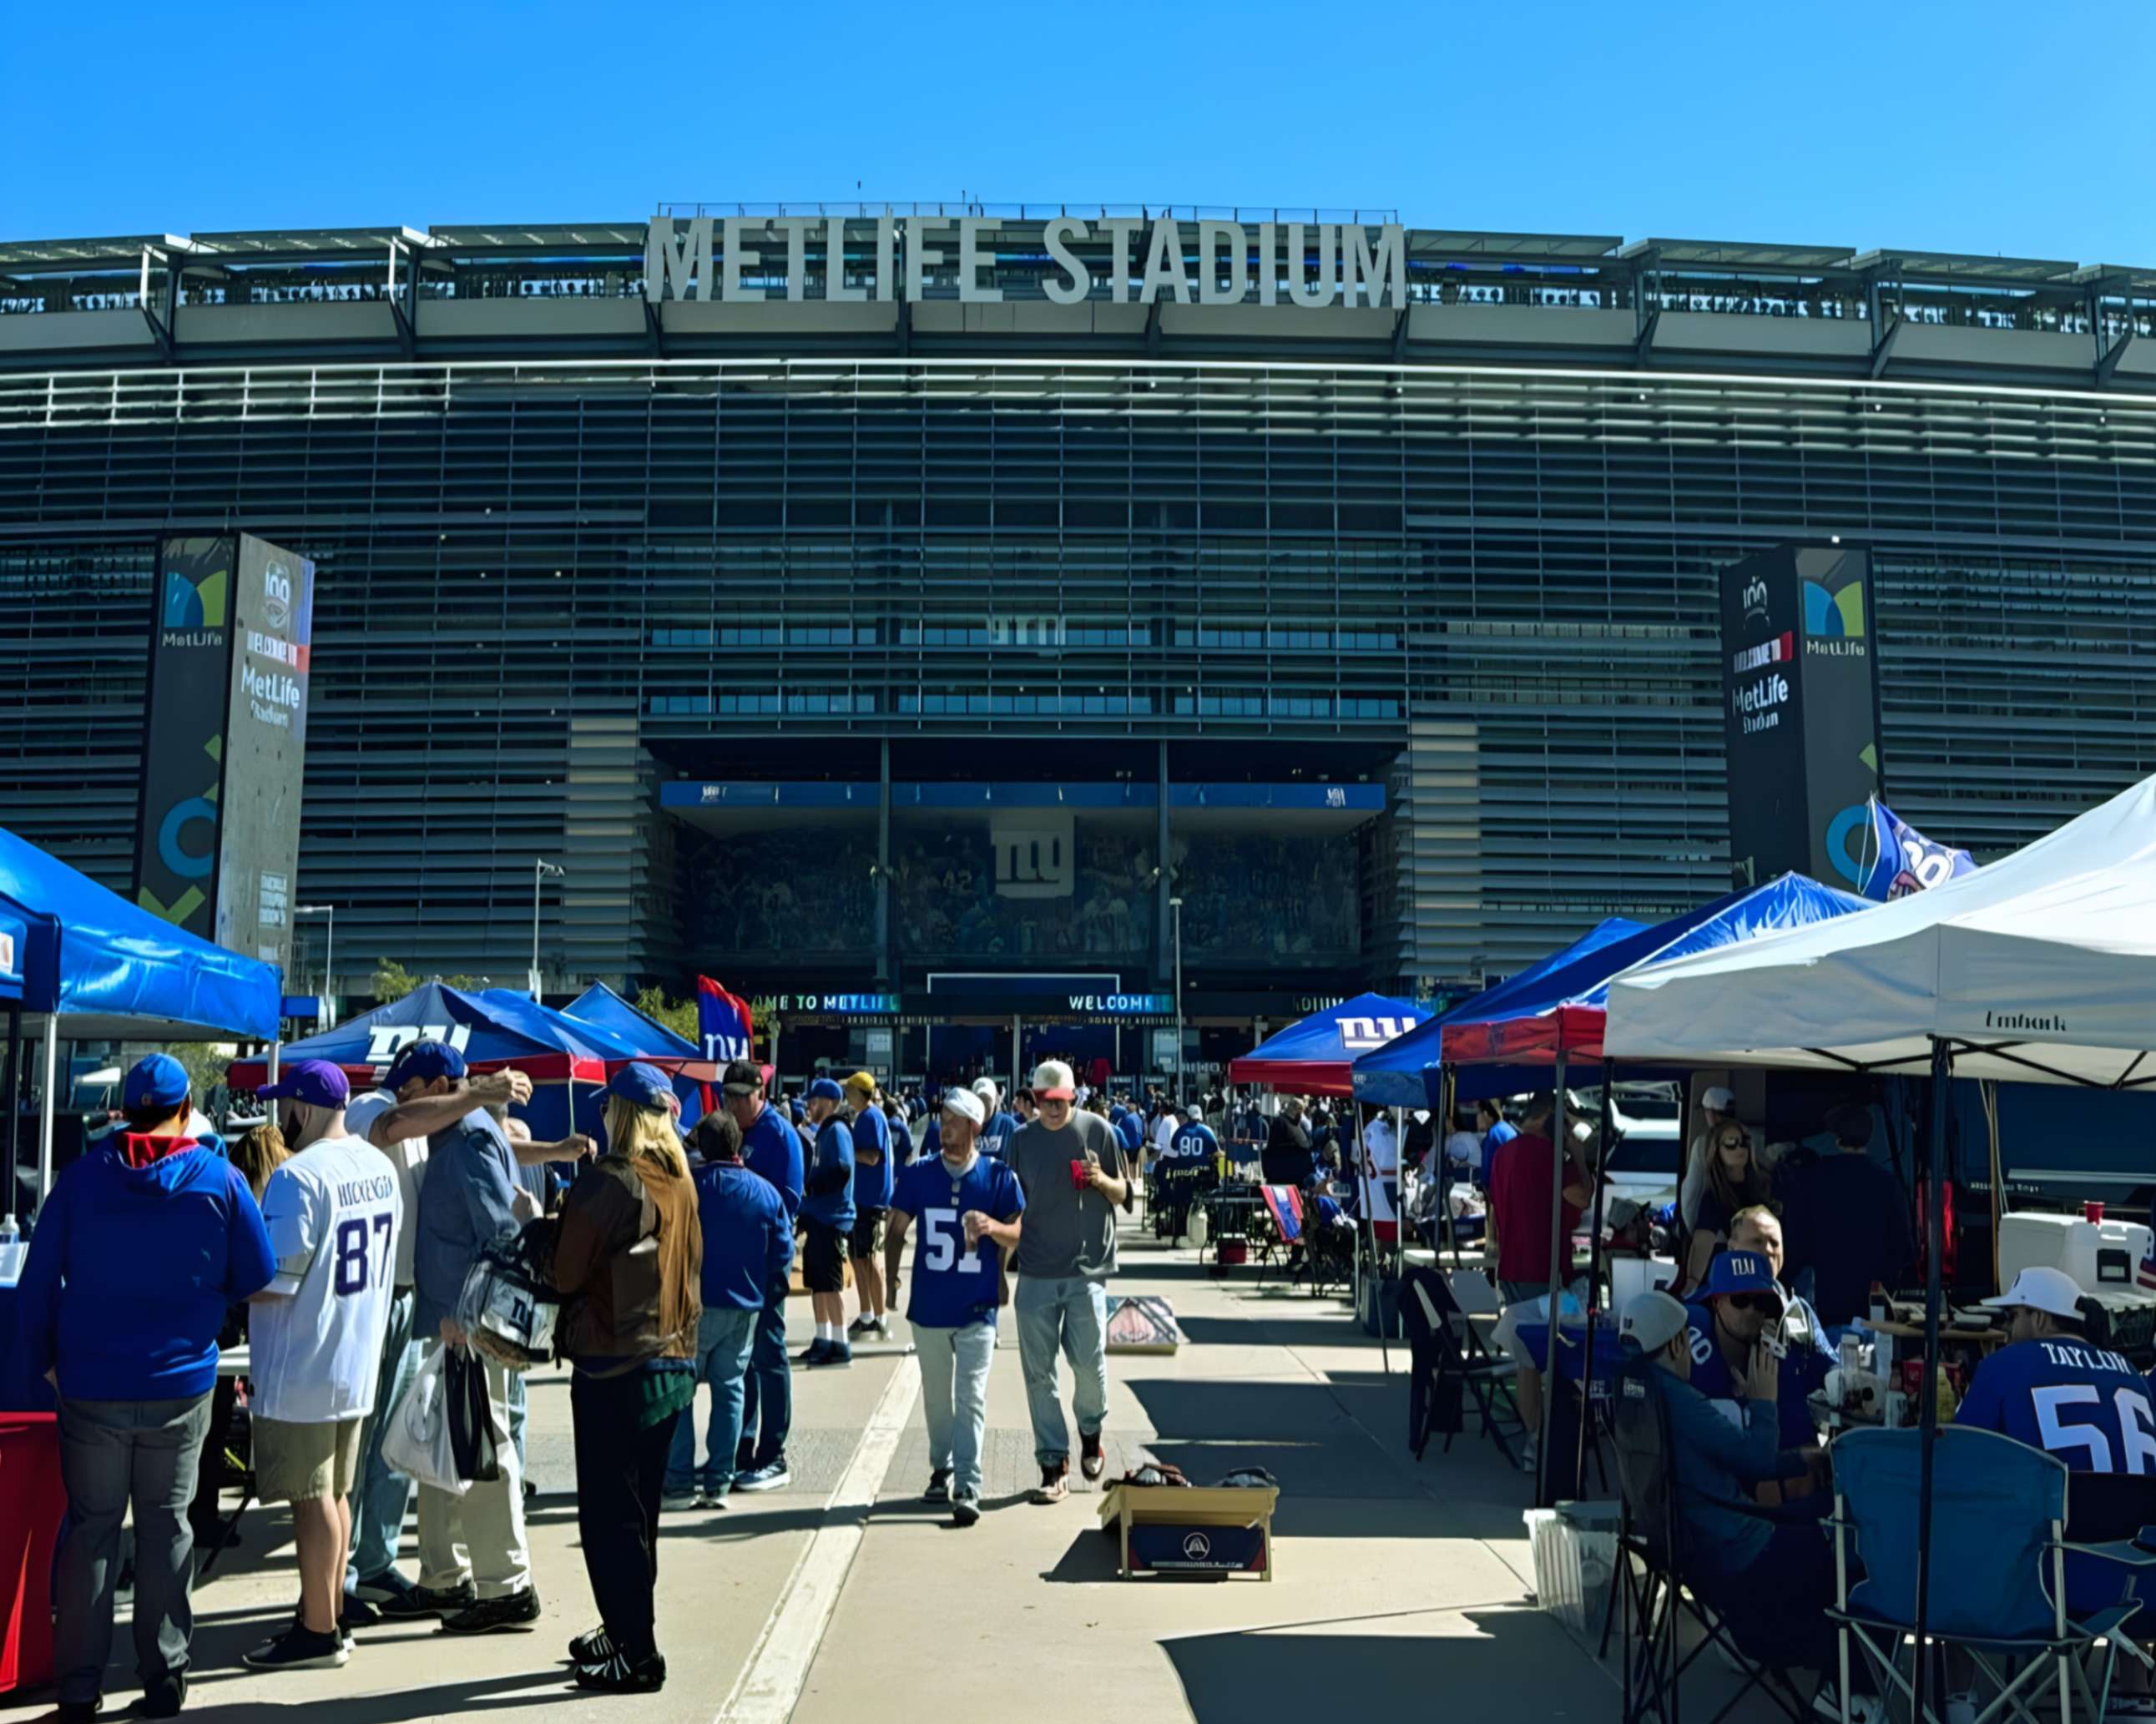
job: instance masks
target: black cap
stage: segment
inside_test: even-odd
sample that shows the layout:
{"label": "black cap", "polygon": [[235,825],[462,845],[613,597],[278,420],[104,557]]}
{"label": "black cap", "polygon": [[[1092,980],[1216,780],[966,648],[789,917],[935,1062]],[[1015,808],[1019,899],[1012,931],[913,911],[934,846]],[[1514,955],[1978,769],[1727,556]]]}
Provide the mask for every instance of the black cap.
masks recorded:
{"label": "black cap", "polygon": [[762,1074],[757,1065],[748,1060],[737,1060],[727,1064],[722,1076],[722,1088],[726,1093],[732,1095],[762,1095],[764,1088]]}

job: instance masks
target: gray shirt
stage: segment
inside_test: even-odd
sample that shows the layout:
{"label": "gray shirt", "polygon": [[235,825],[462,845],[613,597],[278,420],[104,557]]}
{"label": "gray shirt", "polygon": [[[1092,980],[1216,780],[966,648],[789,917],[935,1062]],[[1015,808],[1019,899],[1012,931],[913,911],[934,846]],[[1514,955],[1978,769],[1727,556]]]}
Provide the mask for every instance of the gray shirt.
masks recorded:
{"label": "gray shirt", "polygon": [[1116,1263],[1116,1210],[1101,1193],[1089,1187],[1081,1192],[1074,1184],[1070,1163],[1092,1155],[1109,1178],[1127,1178],[1127,1160],[1120,1138],[1108,1121],[1096,1115],[1075,1110],[1068,1126],[1053,1131],[1038,1119],[1025,1125],[1011,1139],[1004,1157],[1020,1180],[1026,1198],[1016,1267],[1020,1276],[1047,1280],[1076,1278],[1101,1281],[1114,1272]]}

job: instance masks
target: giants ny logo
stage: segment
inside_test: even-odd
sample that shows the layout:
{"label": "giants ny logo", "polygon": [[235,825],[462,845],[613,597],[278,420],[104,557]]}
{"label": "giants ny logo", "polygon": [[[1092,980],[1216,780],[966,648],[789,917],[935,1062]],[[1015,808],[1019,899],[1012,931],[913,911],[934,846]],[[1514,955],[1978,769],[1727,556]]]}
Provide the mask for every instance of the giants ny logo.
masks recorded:
{"label": "giants ny logo", "polygon": [[1342,1044],[1348,1049],[1368,1052],[1403,1035],[1417,1022],[1412,1018],[1389,1016],[1363,1017],[1344,1016],[1338,1020]]}
{"label": "giants ny logo", "polygon": [[990,833],[994,859],[996,894],[1007,898],[1069,897],[1073,892],[1073,819],[1065,814],[1036,818],[1024,825],[995,826]]}
{"label": "giants ny logo", "polygon": [[367,1061],[378,1071],[386,1071],[403,1047],[420,1039],[442,1040],[461,1054],[467,1050],[470,1033],[469,1025],[460,1024],[379,1024],[370,1026]]}

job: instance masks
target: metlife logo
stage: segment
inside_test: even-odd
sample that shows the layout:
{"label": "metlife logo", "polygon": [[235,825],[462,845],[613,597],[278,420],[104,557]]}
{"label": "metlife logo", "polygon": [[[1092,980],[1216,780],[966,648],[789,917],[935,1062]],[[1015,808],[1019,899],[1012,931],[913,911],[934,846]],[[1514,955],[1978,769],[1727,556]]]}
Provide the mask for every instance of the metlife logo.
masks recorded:
{"label": "metlife logo", "polygon": [[1792,688],[1786,676],[1778,672],[1760,678],[1751,685],[1732,691],[1732,716],[1740,722],[1742,732],[1748,736],[1778,726],[1782,713],[1778,710],[1789,703]]}

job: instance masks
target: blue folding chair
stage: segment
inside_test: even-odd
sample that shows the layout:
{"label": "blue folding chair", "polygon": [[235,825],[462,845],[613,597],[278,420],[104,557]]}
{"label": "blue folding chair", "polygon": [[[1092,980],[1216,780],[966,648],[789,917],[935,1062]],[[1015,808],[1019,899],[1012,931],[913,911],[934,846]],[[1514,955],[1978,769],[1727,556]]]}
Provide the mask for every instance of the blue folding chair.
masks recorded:
{"label": "blue folding chair", "polygon": [[[2091,1724],[2103,1716],[2119,1647],[2147,1663],[2147,1657],[2119,1629],[2141,1607],[2130,1593],[2137,1571],[2156,1566],[2156,1555],[2125,1542],[2087,1546],[2066,1541],[2070,1470],[2057,1458],[1996,1432],[1952,1426],[1938,1431],[1934,1452],[1928,1637],[1962,1647],[1994,1693],[1977,1713],[1977,1724],[2011,1717],[2035,1724],[2029,1703],[2047,1672],[2057,1675],[2060,1724],[2072,1724],[2076,1698]],[[1922,1694],[1914,1653],[1922,1433],[1912,1429],[1848,1431],[1833,1444],[1838,1608],[1829,1614],[1839,1629],[1840,1694],[1847,1696],[1852,1640],[1886,1692],[1899,1691],[1916,1718],[1939,1724]],[[2077,1611],[2084,1598],[2107,1593],[2118,1602]],[[2068,1558],[2076,1558],[2073,1593],[2070,1596]],[[1900,1654],[1911,1652],[1906,1675]]]}

